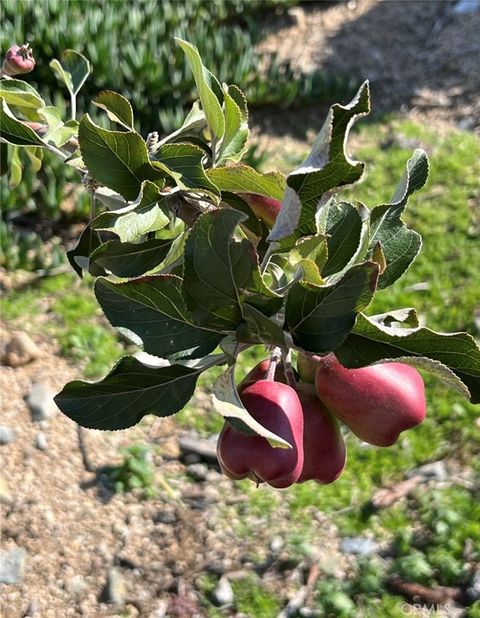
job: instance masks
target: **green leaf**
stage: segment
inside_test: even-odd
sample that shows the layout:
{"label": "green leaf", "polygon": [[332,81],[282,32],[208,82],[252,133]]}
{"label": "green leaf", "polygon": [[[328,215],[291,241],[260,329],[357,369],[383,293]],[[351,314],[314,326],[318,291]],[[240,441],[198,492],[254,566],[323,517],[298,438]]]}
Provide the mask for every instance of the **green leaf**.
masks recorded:
{"label": "green leaf", "polygon": [[325,353],[336,349],[346,338],[354,326],[358,313],[367,307],[374,295],[378,273],[378,264],[371,262],[365,262],[349,269],[341,279],[332,285],[316,286],[309,284],[295,283],[290,289],[287,296],[285,311],[285,323],[284,328],[291,332],[295,344],[304,350],[315,353]]}
{"label": "green leaf", "polygon": [[168,225],[169,221],[169,217],[165,213],[166,198],[157,204],[152,204],[123,214],[116,212],[107,212],[100,215],[94,221],[94,229],[108,231],[117,234],[120,240],[124,243],[136,241],[149,232],[154,232]]}
{"label": "green leaf", "polygon": [[405,172],[390,203],[375,207],[371,212],[370,252],[373,253],[376,243],[380,242],[386,262],[386,268],[379,280],[379,289],[386,288],[403,275],[419,253],[422,243],[421,236],[416,232],[407,228],[403,222],[401,216],[407,204],[410,195],[423,187],[428,177],[429,169],[427,154],[422,150],[417,149],[407,163]]}
{"label": "green leaf", "polygon": [[79,140],[82,157],[90,173],[96,180],[119,193],[127,200],[132,200],[136,198],[141,188],[142,182],[146,180],[156,181],[164,178],[165,174],[159,170],[153,167],[149,159],[146,144],[140,135],[133,131],[122,132],[105,130],[94,123],[87,114],[82,117],[79,127]]}
{"label": "green leaf", "polygon": [[45,103],[37,91],[25,81],[14,79],[2,79],[0,82],[0,97],[4,98],[8,106],[16,112],[21,114],[30,120],[38,120],[37,110],[45,106]]}
{"label": "green leaf", "polygon": [[309,155],[303,163],[287,177],[287,188],[281,210],[269,237],[270,242],[281,241],[284,246],[290,246],[296,239],[317,233],[316,210],[322,207],[328,200],[334,191],[341,187],[358,181],[363,173],[364,165],[350,159],[345,148],[350,128],[357,117],[367,114],[370,109],[370,100],[368,82],[365,82],[351,102],[345,106],[337,104],[331,107],[326,121],[316,139]]}
{"label": "green leaf", "polygon": [[225,130],[225,121],[220,103],[212,88],[212,77],[209,71],[203,65],[197,48],[186,41],[179,38],[174,38],[185,54],[192,71],[199,95],[202,106],[211,132],[217,139],[221,139]]}
{"label": "green leaf", "polygon": [[187,190],[192,190],[199,193],[205,193],[213,198],[215,202],[219,202],[220,193],[218,189],[207,176],[203,168],[202,161],[204,154],[202,150],[198,147],[190,144],[165,144],[160,147],[156,153],[153,165],[159,168],[174,179],[177,185],[181,188]]}
{"label": "green leaf", "polygon": [[218,165],[222,165],[228,161],[232,161],[236,162],[240,160],[245,151],[246,143],[249,135],[249,131],[247,122],[248,116],[246,112],[246,101],[241,107],[231,95],[232,92],[237,100],[244,95],[238,88],[223,84],[224,96],[225,130],[219,154]]}
{"label": "green leaf", "polygon": [[181,365],[152,368],[144,365],[134,358],[128,356],[123,358],[103,380],[93,383],[76,380],[68,383],[54,399],[60,410],[75,422],[84,427],[93,429],[112,430],[124,429],[136,425],[147,413],[162,417],[176,413],[183,408],[192,396],[200,371],[190,369]]}
{"label": "green leaf", "polygon": [[171,241],[151,239],[144,242],[136,244],[113,240],[104,243],[93,252],[90,257],[90,266],[100,267],[119,277],[125,278],[141,276],[157,267],[166,258],[171,246]]}
{"label": "green leaf", "polygon": [[106,112],[108,117],[111,121],[121,125],[128,130],[134,130],[134,122],[133,111],[130,103],[124,96],[112,91],[106,90],[99,93],[93,100],[93,104]]}
{"label": "green leaf", "polygon": [[52,106],[47,106],[38,110],[39,115],[45,120],[48,126],[48,130],[44,137],[44,141],[54,144],[58,149],[68,142],[70,138],[78,133],[78,122],[75,120],[70,120],[64,124],[62,120],[60,110]]}
{"label": "green leaf", "polygon": [[178,141],[185,137],[186,138],[192,134],[195,135],[201,134],[206,127],[207,129],[207,123],[204,111],[200,107],[199,101],[195,101],[192,106],[181,127],[158,142],[158,147],[166,143]]}
{"label": "green leaf", "polygon": [[330,236],[327,241],[328,247],[328,259],[322,271],[322,276],[330,276],[340,272],[364,258],[368,247],[369,215],[369,211],[361,204],[354,205],[347,202],[341,202],[330,205],[328,209],[328,215],[326,229],[326,233]]}
{"label": "green leaf", "polygon": [[85,228],[80,236],[76,245],[74,248],[66,252],[67,258],[72,267],[82,279],[83,276],[83,270],[88,270],[89,266],[89,256],[94,250],[102,244],[99,234],[94,230],[90,222]]}
{"label": "green leaf", "polygon": [[65,84],[67,88],[72,94],[76,95],[89,75],[91,70],[89,61],[80,53],[73,50],[66,50],[62,55],[62,62],[55,59],[50,62],[50,66],[60,80]]}
{"label": "green leaf", "polygon": [[12,146],[11,149],[10,162],[10,168],[9,187],[14,188],[18,186],[22,179],[23,167],[19,154],[19,146]]}
{"label": "green leaf", "polygon": [[285,440],[264,427],[252,417],[243,405],[240,399],[235,385],[234,376],[234,365],[218,377],[213,386],[212,398],[215,409],[226,419],[234,422],[236,428],[248,434],[259,435],[267,439],[269,443],[272,447],[291,448],[291,445]]}
{"label": "green leaf", "polygon": [[207,170],[207,175],[210,179],[220,190],[235,193],[253,193],[273,198],[278,200],[282,200],[285,190],[285,177],[280,172],[272,172],[263,174],[246,165],[234,165],[236,166],[218,167]]}
{"label": "green leaf", "polygon": [[[444,373],[446,381],[452,386],[451,371],[455,374],[470,392],[472,403],[480,403],[480,351],[473,337],[465,333],[446,334],[433,331],[425,327],[407,328],[382,324],[375,319],[360,315],[352,332],[344,342],[335,352],[341,363],[348,367],[362,367],[388,359],[404,362],[407,357],[421,363],[419,366],[433,372],[437,375],[441,374],[441,364],[449,369],[450,373]],[[429,365],[428,360],[433,361]]]}
{"label": "green leaf", "polygon": [[285,337],[282,328],[274,321],[247,303],[244,303],[242,307],[245,322],[240,324],[237,330],[237,337],[239,342],[260,343],[284,347],[285,345]]}
{"label": "green leaf", "polygon": [[234,331],[243,320],[242,303],[247,302],[267,315],[271,315],[280,309],[282,299],[268,289],[264,283],[259,271],[258,258],[252,244],[247,240],[236,241],[233,237],[235,227],[246,218],[243,214],[231,209],[220,209],[201,215],[193,227],[185,246],[183,294],[194,321],[203,326],[225,332]]}
{"label": "green leaf", "polygon": [[181,290],[182,279],[172,275],[155,275],[121,283],[113,283],[107,279],[99,278],[95,284],[95,294],[106,316],[112,325],[126,327],[141,338],[146,352],[164,358],[200,358],[214,350],[224,335],[195,326],[185,305]]}
{"label": "green leaf", "polygon": [[396,323],[396,324],[410,327],[419,327],[419,319],[415,309],[413,308],[406,308],[390,311],[382,314],[378,314],[369,317],[369,319],[380,324],[380,325],[391,326]]}
{"label": "green leaf", "polygon": [[24,146],[40,146],[45,147],[46,145],[35,132],[31,128],[21,121],[17,120],[9,108],[4,98],[0,96],[0,135],[3,140],[13,145]]}
{"label": "green leaf", "polygon": [[32,169],[36,174],[40,170],[42,166],[43,156],[43,149],[39,147],[25,147],[25,151],[27,155],[31,162]]}

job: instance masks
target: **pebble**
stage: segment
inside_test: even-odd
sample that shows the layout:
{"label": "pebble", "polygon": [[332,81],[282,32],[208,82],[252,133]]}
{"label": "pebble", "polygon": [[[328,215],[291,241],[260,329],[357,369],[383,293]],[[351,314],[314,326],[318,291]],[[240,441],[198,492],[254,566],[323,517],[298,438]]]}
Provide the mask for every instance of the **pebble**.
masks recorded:
{"label": "pebble", "polygon": [[118,607],[122,607],[125,603],[126,591],[126,585],[124,577],[120,570],[114,567],[113,567],[108,570],[107,577],[107,582],[103,594],[103,600],[108,603],[114,604]]}
{"label": "pebble", "polygon": [[32,417],[34,421],[42,421],[53,417],[59,412],[53,398],[56,393],[42,383],[34,383],[29,394],[26,398],[26,401],[30,408],[32,413]]}
{"label": "pebble", "polygon": [[187,466],[187,474],[195,480],[198,481],[204,481],[208,473],[208,468],[205,464],[201,463],[195,463]]}
{"label": "pebble", "polygon": [[15,433],[11,428],[6,426],[0,425],[0,445],[5,445],[10,443],[14,441],[15,439]]}
{"label": "pebble", "polygon": [[364,556],[372,554],[378,551],[378,545],[373,539],[362,537],[345,537],[341,540],[340,547],[341,553],[350,554],[362,555]]}
{"label": "pebble", "polygon": [[40,357],[42,353],[40,349],[25,332],[19,331],[14,331],[11,336],[10,340],[6,346],[3,354],[2,355],[2,363],[11,367],[16,367],[24,365]]}
{"label": "pebble", "polygon": [[36,448],[43,451],[46,450],[48,445],[46,435],[42,432],[38,432],[35,439],[35,444]]}
{"label": "pebble", "polygon": [[426,464],[410,471],[407,476],[410,478],[414,476],[419,475],[427,479],[429,479],[444,482],[448,477],[448,473],[446,469],[445,465],[443,461],[437,461],[430,463]]}
{"label": "pebble", "polygon": [[15,548],[7,551],[0,551],[0,583],[12,585],[18,584],[22,582],[27,551],[23,548]]}
{"label": "pebble", "polygon": [[467,593],[469,597],[472,601],[480,601],[480,569],[474,573],[471,583],[471,586],[467,589]]}
{"label": "pebble", "polygon": [[65,590],[73,596],[78,597],[82,596],[86,591],[88,589],[88,585],[85,581],[82,575],[75,575],[65,580],[64,585]]}
{"label": "pebble", "polygon": [[222,576],[219,581],[216,587],[212,593],[212,602],[217,606],[221,607],[233,604],[234,599],[234,595],[233,590],[229,581],[226,576]]}
{"label": "pebble", "polygon": [[0,504],[10,504],[12,501],[12,496],[7,482],[4,478],[0,477]]}

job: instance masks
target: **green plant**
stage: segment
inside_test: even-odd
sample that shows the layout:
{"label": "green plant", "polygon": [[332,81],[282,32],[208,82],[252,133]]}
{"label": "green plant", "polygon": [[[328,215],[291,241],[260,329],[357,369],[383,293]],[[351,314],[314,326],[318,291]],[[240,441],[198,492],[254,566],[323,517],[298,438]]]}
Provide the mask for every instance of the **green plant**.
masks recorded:
{"label": "green plant", "polygon": [[[305,162],[286,176],[280,173],[262,174],[240,163],[248,137],[248,114],[244,96],[238,87],[219,83],[203,64],[197,49],[183,40],[176,41],[189,62],[199,94],[181,128],[162,139],[151,133],[146,141],[136,131],[132,105],[120,94],[104,91],[95,97],[95,104],[106,113],[116,130],[101,127],[87,113],[79,120],[62,118],[59,110],[47,112],[39,94],[19,80],[1,81],[1,130],[9,148],[48,149],[80,172],[92,202],[92,219],[68,257],[80,277],[86,272],[93,276],[96,297],[111,325],[133,332],[143,345],[137,354],[124,357],[103,380],[94,384],[78,381],[67,384],[55,400],[62,411],[82,425],[102,429],[122,429],[137,423],[147,412],[166,416],[180,411],[192,397],[199,376],[210,369],[229,365],[213,384],[213,406],[241,432],[254,433],[275,447],[286,446],[285,438],[258,424],[242,403],[235,384],[235,363],[248,349],[268,347],[273,358],[282,358],[287,383],[296,385],[291,363],[292,350],[309,356],[335,354],[344,368],[357,369],[390,359],[430,371],[476,403],[480,401],[480,355],[474,339],[466,333],[444,334],[420,325],[414,309],[388,310],[374,316],[365,313],[377,293],[382,292],[403,276],[421,249],[421,235],[406,226],[402,217],[409,198],[426,183],[429,168],[425,151],[415,150],[391,200],[369,209],[361,203],[344,201],[338,192],[361,179],[365,165],[350,158],[345,149],[349,129],[356,118],[369,112],[369,86],[363,83],[350,105],[334,105]],[[91,69],[83,55],[71,51],[52,66],[66,83],[74,110],[78,93]],[[258,218],[242,196],[247,192],[283,202],[271,228]],[[28,124],[36,121],[44,116],[48,128],[42,137]]]}
{"label": "green plant", "polygon": [[151,498],[155,496],[155,470],[152,463],[151,454],[151,448],[145,445],[133,445],[121,450],[123,457],[122,463],[117,466],[110,466],[102,469],[102,473],[106,475],[108,483],[116,493],[128,492],[134,490],[141,489],[144,498]]}

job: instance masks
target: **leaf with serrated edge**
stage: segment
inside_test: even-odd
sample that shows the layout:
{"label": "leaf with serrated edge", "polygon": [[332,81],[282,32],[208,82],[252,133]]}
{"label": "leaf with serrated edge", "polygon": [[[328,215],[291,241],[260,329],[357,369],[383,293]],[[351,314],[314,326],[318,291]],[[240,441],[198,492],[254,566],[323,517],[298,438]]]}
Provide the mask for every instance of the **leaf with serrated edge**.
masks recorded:
{"label": "leaf with serrated edge", "polygon": [[181,278],[171,275],[153,275],[121,283],[114,283],[104,278],[98,278],[95,284],[95,292],[97,299],[107,318],[113,326],[122,326],[128,328],[142,339],[145,352],[166,358],[196,358],[204,356],[214,350],[223,336],[217,332],[194,325],[181,293]]}
{"label": "leaf with serrated edge", "polygon": [[218,165],[222,165],[228,161],[232,161],[236,162],[240,160],[245,150],[249,132],[247,121],[247,116],[230,93],[237,99],[244,94],[223,83],[224,97],[225,131],[219,154]]}
{"label": "leaf with serrated edge", "polygon": [[169,142],[176,141],[185,135],[186,136],[190,134],[190,133],[197,134],[204,130],[207,126],[207,123],[204,111],[201,109],[199,101],[195,101],[190,111],[187,115],[181,127],[158,142],[158,146],[155,152],[162,145]]}
{"label": "leaf with serrated edge", "polygon": [[285,323],[284,328],[291,332],[295,345],[307,351],[315,353],[325,353],[336,349],[345,339],[353,328],[358,313],[367,307],[374,295],[378,273],[378,264],[371,262],[367,262],[352,267],[341,279],[332,285],[318,286],[295,283],[288,291],[285,309]]}
{"label": "leaf with serrated edge", "polygon": [[144,365],[130,355],[120,360],[108,375],[102,381],[91,383],[78,380],[69,382],[55,398],[55,402],[61,411],[81,426],[92,429],[113,430],[125,429],[137,424],[147,413],[162,417],[169,416],[181,410],[194,394],[196,382],[202,370],[195,370],[179,365],[152,368]]}
{"label": "leaf with serrated edge", "polygon": [[21,121],[17,120],[9,108],[4,98],[0,96],[0,135],[2,140],[10,144],[20,146],[39,146],[46,147],[46,145],[35,132],[31,128]]}
{"label": "leaf with serrated edge", "polygon": [[129,101],[121,95],[112,91],[106,90],[99,93],[93,100],[93,104],[106,112],[108,117],[111,121],[119,124],[128,130],[134,129],[134,120],[132,107]]}
{"label": "leaf with serrated edge", "polygon": [[379,279],[379,289],[385,288],[393,283],[404,274],[419,253],[422,243],[421,236],[413,230],[408,229],[402,220],[401,216],[407,204],[410,195],[423,187],[427,180],[429,171],[428,159],[426,154],[423,150],[417,149],[407,163],[405,171],[390,203],[374,207],[371,214],[370,255],[377,243],[381,243],[386,262],[386,269]]}
{"label": "leaf with serrated edge", "polygon": [[221,139],[225,130],[225,121],[220,103],[212,88],[212,82],[211,75],[203,65],[197,48],[186,41],[179,38],[174,38],[185,53],[189,64],[192,71],[204,112],[205,112],[210,130],[217,139]]}
{"label": "leaf with serrated edge", "polygon": [[384,314],[377,314],[369,317],[370,320],[377,322],[386,326],[390,326],[394,323],[399,323],[411,327],[419,327],[419,320],[415,308],[405,308],[383,313]]}
{"label": "leaf with serrated edge", "polygon": [[290,444],[282,438],[265,428],[252,417],[243,405],[238,394],[235,384],[234,377],[234,365],[219,376],[213,386],[212,398],[214,407],[224,418],[240,421],[240,428],[238,422],[235,423],[235,427],[243,430],[247,433],[259,435],[267,439],[271,447],[291,448]]}
{"label": "leaf with serrated edge", "polygon": [[166,258],[171,246],[171,241],[153,239],[149,239],[141,243],[126,243],[119,240],[110,240],[104,243],[93,252],[90,256],[90,266],[94,265],[98,265],[110,272],[118,277],[126,278],[137,277],[149,272],[160,264]]}
{"label": "leaf with serrated edge", "polygon": [[250,305],[244,303],[242,308],[245,321],[237,329],[237,336],[239,341],[250,342],[263,343],[267,345],[285,346],[285,339],[283,330],[278,324]]}
{"label": "leaf with serrated edge", "polygon": [[363,315],[359,315],[354,328],[348,337],[335,352],[341,363],[347,367],[362,367],[381,361],[385,358],[394,359],[407,357],[427,358],[445,365],[459,378],[470,392],[472,403],[480,403],[480,351],[477,344],[472,336],[466,333],[439,333],[425,327],[407,328],[400,326],[388,326]]}
{"label": "leaf with serrated edge", "polygon": [[234,228],[246,218],[244,214],[232,209],[219,209],[200,216],[191,230],[185,246],[183,294],[194,321],[203,326],[225,332],[234,331],[243,319],[242,310],[242,303],[247,302],[267,315],[271,315],[277,311],[282,302],[281,298],[267,288],[261,276],[258,263],[258,257],[252,244],[247,240],[236,241],[233,237]]}
{"label": "leaf with serrated edge", "polygon": [[280,172],[271,172],[263,174],[258,172],[249,166],[240,164],[240,165],[212,168],[207,171],[207,175],[214,184],[222,191],[228,191],[236,194],[241,193],[253,193],[281,200],[285,190],[285,177]]}
{"label": "leaf with serrated edge", "polygon": [[353,100],[347,105],[333,105],[325,122],[314,143],[309,155],[300,167],[293,171],[287,178],[288,188],[279,214],[268,238],[269,242],[282,241],[282,245],[289,246],[298,238],[317,233],[316,217],[317,209],[330,198],[332,193],[340,187],[359,181],[363,173],[364,165],[351,159],[345,149],[350,129],[357,118],[370,112],[370,99],[368,82],[364,82]]}
{"label": "leaf with serrated edge", "polygon": [[191,144],[164,144],[157,150],[153,164],[155,167],[159,167],[174,179],[180,188],[193,191],[200,193],[206,193],[217,203],[219,202],[220,192],[213,182],[208,178],[202,165],[202,161],[204,154],[200,148]]}
{"label": "leaf with serrated edge", "polygon": [[140,135],[134,131],[110,131],[97,126],[87,114],[82,117],[79,127],[79,143],[83,160],[93,178],[122,195],[126,200],[132,200],[136,198],[141,188],[142,182],[146,180],[154,181],[165,178],[165,173],[153,167],[149,159],[146,144]]}

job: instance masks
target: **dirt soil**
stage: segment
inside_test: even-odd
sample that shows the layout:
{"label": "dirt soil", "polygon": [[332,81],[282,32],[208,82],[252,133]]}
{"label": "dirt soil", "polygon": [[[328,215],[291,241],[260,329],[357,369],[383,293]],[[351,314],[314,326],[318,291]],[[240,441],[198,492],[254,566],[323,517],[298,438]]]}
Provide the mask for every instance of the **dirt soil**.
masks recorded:
{"label": "dirt soil", "polygon": [[332,75],[344,75],[359,81],[370,79],[372,92],[372,107],[375,112],[399,111],[419,119],[458,124],[465,129],[478,129],[480,122],[480,72],[478,68],[480,57],[480,10],[464,14],[455,13],[455,2],[422,0],[355,0],[347,2],[311,2],[289,9],[282,17],[264,22],[264,27],[269,33],[260,46],[261,51],[276,52],[280,61],[290,61],[293,66],[305,72],[320,70]]}

